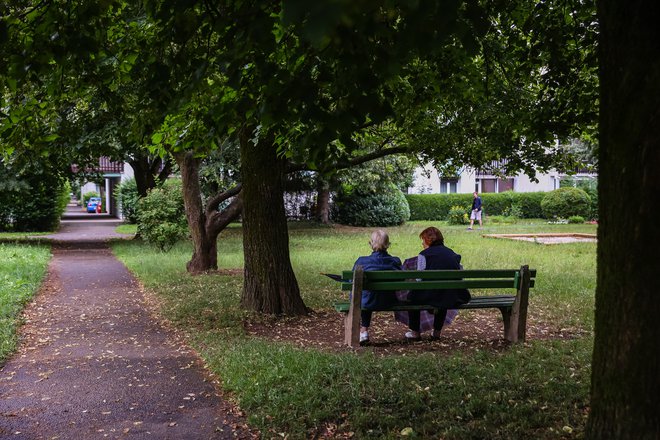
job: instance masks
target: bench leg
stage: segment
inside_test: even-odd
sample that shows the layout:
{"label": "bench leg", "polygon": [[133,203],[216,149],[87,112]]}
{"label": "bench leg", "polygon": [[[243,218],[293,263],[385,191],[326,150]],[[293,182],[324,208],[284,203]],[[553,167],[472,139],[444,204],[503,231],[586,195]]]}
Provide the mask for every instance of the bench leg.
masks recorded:
{"label": "bench leg", "polygon": [[362,267],[358,266],[354,272],[353,285],[350,302],[349,311],[345,318],[344,324],[345,334],[344,343],[351,347],[359,347],[360,316],[362,292],[363,272]]}
{"label": "bench leg", "polygon": [[517,342],[517,332],[512,332],[511,319],[512,307],[503,307],[498,309],[501,311],[504,325],[504,335],[505,339],[511,342]]}

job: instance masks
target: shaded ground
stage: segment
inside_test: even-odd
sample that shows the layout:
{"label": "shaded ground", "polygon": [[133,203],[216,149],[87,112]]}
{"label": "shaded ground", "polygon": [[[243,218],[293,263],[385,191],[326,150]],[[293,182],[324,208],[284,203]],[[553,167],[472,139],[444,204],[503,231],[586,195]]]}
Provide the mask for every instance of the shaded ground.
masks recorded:
{"label": "shaded ground", "polygon": [[[407,327],[394,320],[392,312],[375,312],[370,330],[371,343],[367,346],[356,349],[362,351],[369,350],[379,355],[414,353],[429,351],[440,353],[452,353],[457,351],[498,350],[508,347],[510,343],[503,338],[503,326],[500,312],[496,310],[462,310],[452,324],[445,327],[439,340],[431,341],[428,334],[423,335],[423,341],[408,344],[404,337]],[[351,349],[343,345],[343,314],[332,311],[320,311],[301,318],[267,319],[245,322],[245,328],[249,334],[267,339],[289,342],[302,348],[314,348],[329,351],[345,351]],[[527,340],[562,339],[571,339],[584,336],[586,331],[576,328],[561,328],[543,316],[542,311],[538,311],[528,318]]]}
{"label": "shaded ground", "polygon": [[83,222],[54,237],[65,241],[55,243],[47,279],[35,301],[26,310],[19,351],[0,371],[0,438],[29,439],[123,439],[134,438],[173,439],[252,438],[258,436],[248,429],[240,412],[219,394],[216,380],[207,373],[197,355],[172,331],[159,323],[149,311],[148,303],[139,286],[124,266],[117,261],[101,240],[114,235],[114,225],[88,224]]}

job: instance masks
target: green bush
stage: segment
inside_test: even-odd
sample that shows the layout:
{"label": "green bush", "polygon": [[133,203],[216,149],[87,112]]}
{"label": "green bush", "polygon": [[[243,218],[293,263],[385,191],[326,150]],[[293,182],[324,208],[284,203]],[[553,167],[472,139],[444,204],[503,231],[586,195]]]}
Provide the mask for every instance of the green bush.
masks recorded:
{"label": "green bush", "polygon": [[568,223],[571,224],[583,224],[585,221],[584,217],[580,216],[572,216],[568,218]]}
{"label": "green bush", "polygon": [[333,220],[338,223],[355,226],[388,226],[401,225],[410,219],[410,210],[406,198],[400,190],[393,186],[389,186],[377,193],[368,193],[357,190],[350,192],[340,191],[335,198],[332,211]]}
{"label": "green bush", "polygon": [[116,198],[121,210],[123,218],[129,223],[133,224],[137,223],[137,209],[139,198],[136,182],[134,178],[129,178],[116,187]]}
{"label": "green bush", "polygon": [[[501,193],[490,193],[480,194],[483,204],[483,211],[489,216],[500,216],[509,215],[513,212],[523,218],[543,218],[543,213],[541,207],[541,201],[546,193],[542,192],[518,193],[508,191]],[[406,195],[410,208],[411,220],[447,220],[451,206],[472,206],[473,194],[430,194]]]}
{"label": "green bush", "polygon": [[5,231],[27,232],[44,231],[53,231],[58,228],[61,216],[64,212],[69,199],[69,187],[65,185],[65,180],[56,175],[43,173],[33,174],[26,172],[18,174],[7,168],[0,168],[0,230]]}
{"label": "green bush", "polygon": [[469,207],[459,206],[454,206],[450,208],[447,220],[450,225],[464,225],[469,223],[469,217],[467,213],[470,209]]}
{"label": "green bush", "polygon": [[168,180],[162,187],[150,190],[147,196],[139,200],[137,216],[138,226],[138,234],[147,241],[155,245],[163,252],[169,251],[177,241],[188,235],[188,228],[186,220],[182,190],[182,184],[180,180]]}
{"label": "green bush", "polygon": [[572,216],[577,216],[588,217],[591,211],[591,200],[588,194],[584,191],[580,189],[571,187],[563,187],[546,194],[541,203],[543,213],[546,218],[568,218]]}
{"label": "green bush", "polygon": [[579,179],[571,177],[568,177],[561,180],[560,187],[575,187],[584,190],[589,196],[591,200],[590,215],[586,218],[593,219],[598,219],[598,180],[595,178],[585,178]]}

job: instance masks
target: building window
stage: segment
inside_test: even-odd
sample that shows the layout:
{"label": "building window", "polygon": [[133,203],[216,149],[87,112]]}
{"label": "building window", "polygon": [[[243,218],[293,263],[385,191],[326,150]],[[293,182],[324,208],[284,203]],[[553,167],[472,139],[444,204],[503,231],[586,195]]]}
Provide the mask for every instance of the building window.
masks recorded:
{"label": "building window", "polygon": [[489,178],[482,178],[481,181],[481,192],[484,193],[493,193],[497,192],[497,179]]}
{"label": "building window", "polygon": [[496,192],[513,191],[514,187],[514,179],[512,178],[507,178],[503,179],[499,179],[498,182],[498,191]]}
{"label": "building window", "polygon": [[440,193],[457,193],[457,188],[458,178],[441,178],[440,181]]}
{"label": "building window", "polygon": [[514,178],[482,178],[481,180],[480,178],[481,190],[482,193],[497,193],[507,191],[512,191],[514,188]]}

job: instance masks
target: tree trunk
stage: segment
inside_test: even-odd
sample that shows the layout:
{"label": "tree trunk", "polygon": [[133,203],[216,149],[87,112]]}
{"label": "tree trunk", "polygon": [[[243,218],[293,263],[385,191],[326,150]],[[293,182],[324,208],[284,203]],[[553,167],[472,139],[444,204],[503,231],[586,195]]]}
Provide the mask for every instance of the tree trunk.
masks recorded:
{"label": "tree trunk", "polygon": [[321,175],[317,174],[317,196],[315,217],[318,222],[324,224],[330,224],[330,186],[328,180]]}
{"label": "tree trunk", "polygon": [[144,198],[147,194],[148,190],[154,188],[156,184],[153,174],[151,172],[151,168],[147,157],[139,155],[128,161],[128,162],[133,169],[138,195]]}
{"label": "tree trunk", "polygon": [[627,2],[601,0],[598,5],[601,30],[600,51],[600,119],[599,196],[598,265],[595,325],[595,339],[592,368],[591,408],[586,434],[588,439],[660,439],[660,327],[657,322],[660,315],[660,299],[657,275],[660,271],[660,229],[658,225],[660,181],[656,173],[660,164],[660,25],[659,4],[654,0],[634,0]]}
{"label": "tree trunk", "polygon": [[181,172],[186,216],[193,244],[193,256],[186,266],[188,272],[197,273],[217,269],[217,236],[211,237],[207,234],[206,225],[207,220],[201,197],[201,192],[199,180],[199,173],[200,160],[194,157],[193,152],[183,152],[175,156]]}
{"label": "tree trunk", "polygon": [[241,150],[241,169],[243,189],[243,235],[245,268],[244,285],[241,301],[242,307],[262,313],[273,314],[298,315],[306,314],[307,309],[300,295],[298,284],[291,266],[289,251],[288,231],[283,202],[283,181],[284,164],[282,160],[277,158],[275,146],[267,139],[259,139],[255,145],[252,141],[253,131],[245,127],[240,134]]}

